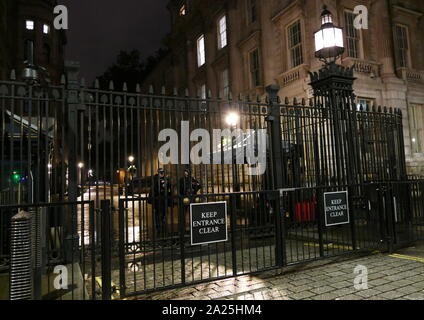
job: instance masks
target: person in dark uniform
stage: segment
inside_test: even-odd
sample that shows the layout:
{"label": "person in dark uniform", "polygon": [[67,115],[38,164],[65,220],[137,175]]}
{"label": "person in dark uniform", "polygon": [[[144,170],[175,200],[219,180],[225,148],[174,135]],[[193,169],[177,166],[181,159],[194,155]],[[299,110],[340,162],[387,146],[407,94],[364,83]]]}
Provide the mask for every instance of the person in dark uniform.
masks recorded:
{"label": "person in dark uniform", "polygon": [[160,236],[164,235],[166,226],[166,215],[168,204],[172,199],[171,186],[170,182],[166,176],[166,171],[162,168],[158,170],[158,174],[154,176],[153,181],[153,187],[149,195],[149,202],[153,207],[153,212],[156,234]]}
{"label": "person in dark uniform", "polygon": [[184,198],[184,203],[186,206],[193,200],[192,198],[200,191],[202,187],[201,185],[195,177],[192,177],[191,170],[189,169],[185,169],[184,173],[184,177],[180,178],[179,184],[179,188],[180,196]]}

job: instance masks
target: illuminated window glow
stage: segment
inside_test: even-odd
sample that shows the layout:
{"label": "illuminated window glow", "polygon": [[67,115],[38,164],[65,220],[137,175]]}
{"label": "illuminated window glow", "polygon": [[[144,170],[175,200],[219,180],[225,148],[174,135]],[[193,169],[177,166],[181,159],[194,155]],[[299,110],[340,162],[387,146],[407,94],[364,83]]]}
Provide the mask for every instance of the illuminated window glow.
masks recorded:
{"label": "illuminated window glow", "polygon": [[26,29],[29,30],[34,30],[34,21],[32,20],[26,20],[26,24],[24,25],[26,25]]}

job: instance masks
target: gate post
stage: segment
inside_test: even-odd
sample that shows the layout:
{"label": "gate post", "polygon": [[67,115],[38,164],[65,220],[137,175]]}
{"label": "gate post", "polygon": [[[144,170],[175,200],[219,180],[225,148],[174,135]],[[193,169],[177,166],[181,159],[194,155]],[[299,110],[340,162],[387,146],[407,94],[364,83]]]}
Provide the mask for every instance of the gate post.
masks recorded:
{"label": "gate post", "polygon": [[387,222],[388,245],[389,253],[393,253],[394,251],[395,245],[397,242],[396,225],[395,212],[393,200],[393,187],[391,183],[386,183],[385,190],[385,210]]}
{"label": "gate post", "polygon": [[[282,134],[280,122],[280,114],[281,116],[278,93],[281,88],[277,85],[271,85],[265,88],[268,95],[269,107],[270,109],[269,114],[266,120],[269,124],[271,141],[270,140],[271,153],[272,175],[274,178],[274,185],[270,187],[275,190],[279,190],[284,187],[285,175],[286,171],[282,169],[283,164],[282,149]],[[280,199],[278,195],[273,207],[277,209],[276,216],[276,243],[275,250],[276,262],[278,266],[283,266],[285,262],[283,258],[283,252],[286,248],[283,248],[283,230],[284,218],[282,218],[282,211],[279,205]]]}
{"label": "gate post", "polygon": [[[65,66],[67,74],[67,121],[66,125],[67,129],[67,134],[64,138],[67,146],[67,159],[69,171],[68,175],[69,179],[68,192],[68,202],[77,202],[77,175],[78,177],[77,168],[77,116],[79,105],[79,89],[80,87],[78,79],[79,67],[79,63],[75,62],[67,62]],[[69,209],[66,209],[65,220],[65,254],[67,262],[74,263],[76,258],[80,255],[74,253],[75,248],[78,248],[77,219],[77,206],[71,205]]]}
{"label": "gate post", "polygon": [[119,267],[120,285],[119,283],[120,291],[120,298],[122,299],[126,294],[126,278],[125,271],[126,273],[125,254],[126,250],[125,243],[125,221],[124,212],[125,214],[124,208],[125,200],[121,199],[119,201],[119,223],[118,221],[119,227]]}
{"label": "gate post", "polygon": [[102,300],[111,300],[112,293],[111,280],[111,274],[112,270],[111,265],[111,247],[112,249],[111,240],[111,204],[109,200],[102,200],[101,203],[101,251],[102,255],[101,259],[102,269]]}

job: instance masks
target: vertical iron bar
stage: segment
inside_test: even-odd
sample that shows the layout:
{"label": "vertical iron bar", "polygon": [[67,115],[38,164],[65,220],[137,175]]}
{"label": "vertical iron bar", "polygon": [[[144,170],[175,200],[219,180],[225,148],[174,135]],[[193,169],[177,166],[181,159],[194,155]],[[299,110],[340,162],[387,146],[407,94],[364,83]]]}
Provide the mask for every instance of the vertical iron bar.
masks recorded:
{"label": "vertical iron bar", "polygon": [[111,284],[111,234],[111,204],[109,200],[101,200],[101,207],[102,208],[101,215],[101,224],[102,228],[101,237],[102,239],[101,243],[102,259],[102,300],[111,300],[112,291]]}

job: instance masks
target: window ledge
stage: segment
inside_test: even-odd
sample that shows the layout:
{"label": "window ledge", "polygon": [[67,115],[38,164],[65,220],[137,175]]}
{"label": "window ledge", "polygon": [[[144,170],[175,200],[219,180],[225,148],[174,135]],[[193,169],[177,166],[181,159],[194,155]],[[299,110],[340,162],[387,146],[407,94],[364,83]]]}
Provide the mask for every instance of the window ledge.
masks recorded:
{"label": "window ledge", "polygon": [[343,59],[342,64],[347,67],[351,67],[353,66],[355,72],[359,74],[366,74],[374,77],[375,78],[379,78],[380,76],[380,69],[382,65],[382,64],[372,61],[363,59],[348,57],[347,57]]}
{"label": "window ledge", "polygon": [[407,82],[416,83],[424,83],[424,71],[415,70],[410,68],[397,68],[397,74],[399,77]]}
{"label": "window ledge", "polygon": [[310,65],[302,64],[285,72],[280,74],[277,79],[279,84],[282,88],[287,86],[296,81],[305,79],[308,76],[309,66]]}

